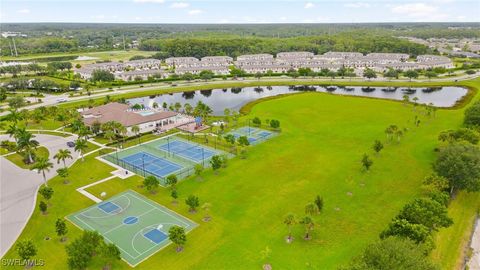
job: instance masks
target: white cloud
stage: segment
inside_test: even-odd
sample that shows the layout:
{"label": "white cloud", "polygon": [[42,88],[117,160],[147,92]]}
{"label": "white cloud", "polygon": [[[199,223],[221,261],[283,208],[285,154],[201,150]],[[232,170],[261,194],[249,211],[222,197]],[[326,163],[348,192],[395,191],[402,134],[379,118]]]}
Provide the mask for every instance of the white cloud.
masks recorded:
{"label": "white cloud", "polygon": [[311,2],[307,2],[304,7],[305,9],[309,9],[315,7],[315,5]]}
{"label": "white cloud", "polygon": [[25,14],[29,14],[30,12],[30,10],[28,9],[21,9],[17,11],[18,13]]}
{"label": "white cloud", "polygon": [[175,2],[171,4],[170,7],[172,8],[181,9],[189,7],[190,5],[189,3],[181,2]]}
{"label": "white cloud", "polygon": [[160,4],[165,2],[165,0],[133,0],[133,2],[138,3],[160,3]]}
{"label": "white cloud", "polygon": [[358,2],[354,2],[356,3],[348,3],[344,4],[344,7],[351,8],[369,8],[370,6],[370,4],[368,3]]}
{"label": "white cloud", "polygon": [[424,3],[411,3],[407,4],[399,5],[392,7],[391,11],[396,14],[404,14],[408,16],[415,17],[427,16],[437,12],[438,8],[436,6],[428,5]]}
{"label": "white cloud", "polygon": [[191,15],[197,15],[203,13],[203,11],[198,9],[196,9],[188,11],[188,14]]}
{"label": "white cloud", "polygon": [[437,6],[427,4],[423,3],[411,3],[407,4],[392,6],[391,9],[392,13],[401,15],[410,18],[414,21],[424,21],[422,22],[431,21],[443,21],[447,20],[451,17],[446,14],[441,12]]}

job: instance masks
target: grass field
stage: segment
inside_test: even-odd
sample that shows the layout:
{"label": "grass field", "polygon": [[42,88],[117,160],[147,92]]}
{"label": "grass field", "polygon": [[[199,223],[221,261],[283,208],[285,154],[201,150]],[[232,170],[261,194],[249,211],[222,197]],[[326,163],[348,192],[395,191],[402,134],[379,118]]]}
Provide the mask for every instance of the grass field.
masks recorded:
{"label": "grass field", "polygon": [[[184,251],[178,254],[171,245],[139,265],[134,269],[209,269],[261,269],[262,264],[268,262],[276,269],[335,269],[360,253],[366,245],[377,239],[379,234],[405,203],[419,195],[421,182],[431,171],[431,164],[434,159],[438,133],[443,130],[460,127],[464,109],[438,110],[436,118],[429,118],[398,102],[315,93],[306,93],[257,103],[250,111],[249,117],[257,116],[263,119],[279,119],[282,124],[282,133],[268,141],[250,148],[247,159],[234,158],[217,176],[211,171],[206,171],[200,180],[189,179],[178,184],[178,203],[172,203],[169,190],[161,188],[154,195],[141,188],[141,178],[137,176],[124,180],[113,179],[88,189],[94,196],[106,190],[109,198],[130,188],[199,224],[189,235]],[[44,216],[36,209],[20,239],[32,238],[39,249],[37,257],[46,260],[45,269],[66,269],[64,246],[54,234],[54,221],[94,204],[74,190],[79,187],[107,177],[112,169],[91,155],[83,162],[79,161],[70,170],[71,185],[62,184],[63,180],[56,176],[49,184],[55,189],[48,215]],[[464,238],[453,241],[447,240],[471,230],[471,224],[462,217],[471,217],[478,209],[478,196],[460,192],[449,211],[456,222],[451,228],[438,232],[437,248],[431,256],[448,270],[458,262]],[[303,228],[296,225],[293,234],[296,240],[291,244],[284,243],[287,229],[282,223],[283,217],[290,211],[301,217],[306,203],[310,202],[318,194],[324,197],[324,212],[315,218],[316,226],[311,241],[302,240]],[[190,194],[196,194],[202,203],[211,202],[210,222],[202,222],[203,212],[190,214],[184,200]],[[384,131],[389,124],[410,128],[400,143],[387,143]],[[370,173],[361,172],[360,159],[364,153],[369,153],[375,161]],[[387,147],[378,155],[373,155],[371,147],[375,139],[383,140]],[[69,225],[68,243],[82,231]],[[125,262],[115,262],[112,269],[131,269]],[[420,127],[414,127],[413,120],[417,113],[422,121]],[[97,258],[88,269],[99,269],[102,264]],[[10,250],[4,258],[17,258],[16,251]],[[261,252],[268,247],[272,251],[266,259]],[[480,79],[467,85],[479,87]],[[44,240],[45,236],[52,236],[51,240]]]}
{"label": "grass field", "polygon": [[[82,52],[62,53],[58,53],[31,55],[23,55],[19,57],[12,57],[8,56],[2,57],[6,61],[37,61],[40,59],[45,58],[65,56],[82,56],[95,57],[99,60],[109,60],[113,61],[128,60],[133,56],[138,55],[146,56],[150,56],[154,54],[154,51],[146,51],[130,50],[126,51],[120,50],[115,51],[111,51],[89,52]],[[87,60],[85,61],[72,61],[75,63],[90,63],[96,60]]]}
{"label": "grass field", "polygon": [[[25,164],[23,160],[24,158],[22,154],[16,153],[14,153],[4,157],[19,167],[25,169],[29,169],[34,165],[32,164]],[[35,151],[35,155],[38,157],[44,157],[48,158],[49,156],[49,152],[47,148],[45,147],[38,147]]]}

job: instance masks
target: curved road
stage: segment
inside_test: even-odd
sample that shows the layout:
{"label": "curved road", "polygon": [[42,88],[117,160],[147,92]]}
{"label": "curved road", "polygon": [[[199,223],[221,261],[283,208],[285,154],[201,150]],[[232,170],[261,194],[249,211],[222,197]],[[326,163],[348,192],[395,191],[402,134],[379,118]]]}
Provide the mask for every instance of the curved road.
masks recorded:
{"label": "curved road", "polygon": [[[43,184],[43,177],[35,171],[26,170],[18,167],[4,157],[0,155],[0,257],[2,257],[11,247],[23,230],[31,215],[35,206],[36,196],[39,186]],[[75,140],[77,136],[64,137],[42,134],[35,134],[35,138],[40,144],[48,149],[51,158],[61,149],[68,148],[65,142]],[[46,175],[48,179],[55,177],[57,169],[63,166],[63,163],[57,164],[56,160],[51,162],[55,165]],[[67,166],[72,165],[79,156],[71,149],[73,158],[66,161]],[[0,135],[0,141],[5,140],[13,140],[7,135]]]}

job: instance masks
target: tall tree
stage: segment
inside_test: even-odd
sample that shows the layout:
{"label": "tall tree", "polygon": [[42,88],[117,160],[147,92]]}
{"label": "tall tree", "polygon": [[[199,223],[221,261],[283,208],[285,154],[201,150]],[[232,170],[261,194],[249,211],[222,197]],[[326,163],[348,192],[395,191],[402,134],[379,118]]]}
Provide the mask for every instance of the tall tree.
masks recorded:
{"label": "tall tree", "polygon": [[60,238],[60,241],[63,242],[65,241],[65,236],[68,232],[68,228],[67,228],[65,220],[58,218],[55,224],[55,230],[57,234]]}
{"label": "tall tree", "polygon": [[39,157],[36,162],[35,162],[31,168],[31,170],[37,170],[38,173],[42,173],[43,178],[45,186],[48,186],[45,172],[48,172],[52,167],[53,169],[53,165],[48,158],[44,157]]}
{"label": "tall tree", "polygon": [[32,155],[35,149],[39,146],[39,142],[33,139],[35,137],[31,132],[27,131],[24,129],[20,129],[18,132],[18,142],[17,140],[18,148],[19,150],[24,152],[28,157],[29,163],[33,163],[33,159]]}
{"label": "tall tree", "polygon": [[441,148],[438,156],[433,166],[438,175],[448,179],[450,186],[450,194],[453,195],[456,190],[480,191],[480,150],[475,145],[456,143],[458,144],[451,144]]}
{"label": "tall tree", "polygon": [[85,152],[88,148],[88,145],[86,140],[78,138],[75,142],[74,150],[80,153],[82,160],[83,162],[84,160],[84,156]]}
{"label": "tall tree", "polygon": [[290,243],[291,243],[293,239],[292,236],[292,227],[297,223],[295,215],[292,213],[290,213],[286,215],[283,222],[287,227],[288,229],[288,233],[287,242]]}
{"label": "tall tree", "polygon": [[168,234],[170,241],[172,241],[177,247],[176,246],[176,251],[178,252],[182,251],[183,247],[187,240],[186,235],[184,228],[176,225],[173,226],[169,228]]}
{"label": "tall tree", "polygon": [[16,246],[16,250],[20,258],[29,263],[26,265],[31,265],[31,262],[29,262],[30,259],[37,254],[37,249],[30,238],[25,240],[21,240],[17,242]]}
{"label": "tall tree", "polygon": [[73,157],[69,149],[60,149],[54,156],[54,157],[57,161],[57,165],[61,161],[63,162],[64,168],[66,168],[66,164],[65,160],[68,159],[72,159]]}

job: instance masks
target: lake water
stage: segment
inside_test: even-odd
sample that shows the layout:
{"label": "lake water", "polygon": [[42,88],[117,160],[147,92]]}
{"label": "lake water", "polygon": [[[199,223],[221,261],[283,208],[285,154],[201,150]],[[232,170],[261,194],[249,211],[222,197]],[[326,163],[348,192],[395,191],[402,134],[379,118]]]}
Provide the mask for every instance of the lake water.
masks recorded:
{"label": "lake water", "polygon": [[251,87],[222,89],[204,90],[166,94],[128,99],[131,104],[142,104],[148,107],[152,107],[155,101],[161,106],[165,101],[168,105],[179,102],[183,105],[189,102],[193,107],[200,100],[212,108],[214,115],[222,115],[225,108],[238,110],[244,105],[260,98],[274,96],[282,94],[303,92],[306,91],[325,92],[333,94],[370,97],[397,100],[402,100],[404,95],[408,95],[411,100],[416,97],[419,103],[431,103],[437,107],[451,107],[460,99],[467,94],[468,90],[462,87],[413,88],[401,87],[371,87],[349,86],[272,86],[268,87]]}

